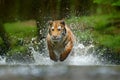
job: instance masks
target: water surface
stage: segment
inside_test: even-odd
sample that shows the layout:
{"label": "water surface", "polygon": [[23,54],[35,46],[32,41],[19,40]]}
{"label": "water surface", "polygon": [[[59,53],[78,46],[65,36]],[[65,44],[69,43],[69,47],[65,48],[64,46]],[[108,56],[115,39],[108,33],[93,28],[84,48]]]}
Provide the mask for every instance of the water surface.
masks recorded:
{"label": "water surface", "polygon": [[47,66],[39,65],[0,65],[0,80],[107,80],[105,79],[113,80],[119,80],[120,78],[120,68],[117,66],[70,66],[58,65],[50,66],[52,65]]}

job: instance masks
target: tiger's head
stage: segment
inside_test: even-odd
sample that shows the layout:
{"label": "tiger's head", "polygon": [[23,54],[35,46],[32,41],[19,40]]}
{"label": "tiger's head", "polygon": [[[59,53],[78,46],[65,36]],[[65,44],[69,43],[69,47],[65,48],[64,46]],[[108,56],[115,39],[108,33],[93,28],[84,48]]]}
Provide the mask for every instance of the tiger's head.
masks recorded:
{"label": "tiger's head", "polygon": [[49,21],[49,33],[52,41],[55,42],[60,42],[66,34],[66,31],[65,24],[64,20],[58,20],[54,21]]}

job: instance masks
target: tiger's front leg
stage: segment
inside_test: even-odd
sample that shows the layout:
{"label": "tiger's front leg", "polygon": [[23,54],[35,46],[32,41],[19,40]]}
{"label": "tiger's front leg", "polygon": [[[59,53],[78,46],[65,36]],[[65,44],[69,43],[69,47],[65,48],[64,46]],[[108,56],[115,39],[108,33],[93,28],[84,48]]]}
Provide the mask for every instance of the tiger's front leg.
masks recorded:
{"label": "tiger's front leg", "polygon": [[73,43],[71,42],[69,42],[65,47],[65,48],[64,52],[60,55],[60,61],[64,61],[67,57],[71,51],[73,47]]}
{"label": "tiger's front leg", "polygon": [[49,44],[48,43],[48,47],[50,59],[52,59],[52,60],[57,62],[58,60],[55,53],[54,52],[51,45]]}
{"label": "tiger's front leg", "polygon": [[49,52],[50,58],[51,59],[56,62],[59,60],[57,59],[56,56],[54,52]]}

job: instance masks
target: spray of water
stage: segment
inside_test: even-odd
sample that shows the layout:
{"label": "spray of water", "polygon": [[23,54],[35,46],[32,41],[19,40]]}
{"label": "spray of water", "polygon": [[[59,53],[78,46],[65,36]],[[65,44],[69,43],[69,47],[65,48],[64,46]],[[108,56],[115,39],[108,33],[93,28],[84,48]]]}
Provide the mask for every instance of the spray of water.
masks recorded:
{"label": "spray of water", "polygon": [[[70,65],[100,65],[101,63],[97,57],[92,53],[96,53],[95,52],[94,48],[96,47],[92,44],[92,42],[88,45],[86,45],[82,42],[79,40],[80,38],[88,36],[86,37],[89,37],[92,41],[91,37],[92,36],[87,34],[90,34],[86,32],[88,31],[83,31],[82,27],[84,27],[83,24],[78,23],[78,20],[77,22],[76,20],[77,23],[72,23],[69,25],[72,30],[73,30],[74,34],[76,34],[76,37],[79,38],[77,41],[74,47],[72,52],[70,53],[73,54],[74,52],[74,55],[69,55],[65,61],[61,62],[60,61],[56,62],[52,61],[49,57],[48,50],[47,51],[47,47],[45,44],[45,48],[43,52],[44,53],[39,54],[39,52],[37,52],[32,46],[31,48],[31,52],[35,60],[35,64],[44,65],[57,65],[55,64],[59,65],[57,64]],[[79,35],[79,32],[85,33],[83,35]],[[46,42],[45,40],[44,42]]]}
{"label": "spray of water", "polygon": [[6,57],[4,57],[0,56],[0,64],[3,64],[1,65],[6,64]]}
{"label": "spray of water", "polygon": [[[73,54],[74,51],[74,55],[73,55],[69,55],[65,61],[61,62],[60,61],[56,62],[52,61],[49,57],[48,51],[46,47],[46,49],[43,50],[45,50],[44,53],[40,53],[40,52],[35,50],[34,47],[29,47],[32,55],[33,55],[34,60],[35,60],[34,64],[37,65],[61,65],[59,64],[66,65],[100,65],[101,63],[98,58],[94,55],[91,53],[94,53],[94,45],[92,45],[92,44],[88,46],[83,46],[85,45],[78,43],[80,44],[76,44],[74,47],[73,52],[70,53]],[[0,55],[0,64],[6,64],[6,59],[5,57],[1,57]],[[18,63],[14,63],[13,61],[13,64],[20,64]]]}
{"label": "spray of water", "polygon": [[[45,49],[43,50],[45,50],[44,53],[40,54],[38,51],[34,51],[36,50],[32,47],[29,48],[31,48],[31,52],[35,60],[35,64],[42,65],[57,65],[55,64],[59,65],[57,64],[70,65],[100,65],[101,64],[95,55],[91,54],[94,53],[94,45],[92,45],[92,44],[88,46],[84,46],[83,44],[79,43],[77,43],[74,47],[72,53],[71,51],[71,55],[70,54],[64,62],[59,62],[61,61],[56,62],[52,61],[49,57],[47,48]],[[73,54],[74,52],[74,55],[72,55]]]}

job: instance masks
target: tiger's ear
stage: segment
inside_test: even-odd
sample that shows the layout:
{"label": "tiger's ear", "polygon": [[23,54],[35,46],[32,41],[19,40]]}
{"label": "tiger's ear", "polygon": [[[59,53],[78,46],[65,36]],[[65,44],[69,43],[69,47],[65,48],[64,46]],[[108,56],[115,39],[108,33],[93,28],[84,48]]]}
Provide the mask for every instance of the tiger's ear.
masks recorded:
{"label": "tiger's ear", "polygon": [[61,20],[60,23],[61,24],[64,26],[64,29],[62,33],[65,37],[66,33],[65,21],[63,20]]}
{"label": "tiger's ear", "polygon": [[49,22],[48,20],[48,23],[51,27],[53,23],[53,22],[51,19]]}
{"label": "tiger's ear", "polygon": [[61,20],[60,23],[61,24],[65,26],[65,21],[63,20]]}
{"label": "tiger's ear", "polygon": [[62,35],[64,35],[65,37],[66,33],[66,29],[65,27],[62,33]]}

